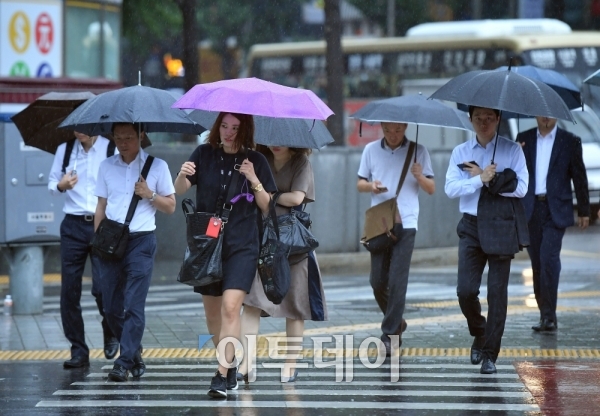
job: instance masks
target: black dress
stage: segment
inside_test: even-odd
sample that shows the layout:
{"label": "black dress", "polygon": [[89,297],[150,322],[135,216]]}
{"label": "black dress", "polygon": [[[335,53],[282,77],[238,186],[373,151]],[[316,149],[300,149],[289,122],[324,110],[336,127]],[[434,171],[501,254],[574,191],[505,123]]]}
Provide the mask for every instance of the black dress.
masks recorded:
{"label": "black dress", "polygon": [[[205,286],[194,287],[194,292],[212,296],[222,296],[224,289],[240,289],[249,292],[256,272],[257,262],[259,251],[259,234],[257,222],[257,217],[259,209],[255,201],[249,203],[246,198],[240,198],[232,207],[228,222],[224,228],[222,255],[223,267],[223,278],[221,282]],[[242,151],[235,154],[227,154],[220,148],[214,150],[210,144],[204,144],[197,147],[188,160],[194,162],[196,167],[196,175],[186,177],[192,185],[196,185],[196,205],[198,212],[215,213],[218,205],[220,211],[228,191],[230,179],[235,165],[241,164],[246,157],[253,163],[255,173],[262,184],[266,192],[275,193],[277,189],[266,158],[261,153],[250,150],[246,153]],[[247,192],[251,193],[250,184],[241,174],[236,185],[237,189],[234,195]]]}

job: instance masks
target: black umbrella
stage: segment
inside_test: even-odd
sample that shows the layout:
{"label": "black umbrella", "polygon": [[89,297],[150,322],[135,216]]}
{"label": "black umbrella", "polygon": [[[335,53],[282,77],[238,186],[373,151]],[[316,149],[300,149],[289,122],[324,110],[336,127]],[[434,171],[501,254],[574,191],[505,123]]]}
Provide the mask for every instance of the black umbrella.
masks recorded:
{"label": "black umbrella", "polygon": [[475,106],[489,108],[531,116],[543,116],[574,121],[567,105],[553,89],[542,82],[518,74],[510,70],[505,71],[489,70],[470,71],[452,79],[429,97]]}
{"label": "black umbrella", "polygon": [[[511,71],[509,66],[508,71],[488,70],[471,71],[453,78],[429,97],[432,98],[451,101],[467,105],[494,109],[532,116],[543,116],[574,121],[569,109],[560,96],[550,87],[543,83],[521,75]],[[497,140],[491,162],[494,163]]]}
{"label": "black umbrella", "polygon": [[199,134],[203,131],[202,127],[188,118],[182,110],[172,109],[171,107],[176,100],[168,91],[138,85],[111,91],[101,94],[85,103],[74,111],[60,124],[59,128],[75,130],[90,135],[110,135],[112,123],[142,123],[145,132],[163,132]]}
{"label": "black umbrella", "polygon": [[472,125],[466,113],[452,108],[436,100],[430,100],[419,94],[408,95],[379,100],[370,102],[349,117],[371,124],[384,122],[401,123],[411,123],[417,125],[416,142],[418,142],[418,129],[419,125],[426,125],[440,127],[445,127],[462,129],[472,131]]}
{"label": "black umbrella", "polygon": [[[280,146],[300,148],[311,148],[318,149],[335,141],[323,122],[319,120],[311,120],[295,118],[277,118],[262,116],[253,116],[255,125],[255,131],[254,138],[256,143],[268,146]],[[219,113],[202,110],[195,110],[188,114],[188,117],[207,129],[211,129]]]}
{"label": "black umbrella", "polygon": [[96,95],[90,92],[68,92],[64,93],[56,92],[50,92],[40,97],[20,112],[11,117],[12,120],[20,132],[25,144],[54,154],[60,144],[73,139],[73,131],[58,129],[57,128],[70,113],[79,106]]}

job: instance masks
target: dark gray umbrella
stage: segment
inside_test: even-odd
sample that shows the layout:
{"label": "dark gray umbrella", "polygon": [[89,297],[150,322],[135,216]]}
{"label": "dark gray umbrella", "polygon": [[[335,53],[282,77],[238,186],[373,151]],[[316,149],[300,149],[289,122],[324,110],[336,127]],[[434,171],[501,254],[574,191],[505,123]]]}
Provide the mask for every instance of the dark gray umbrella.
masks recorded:
{"label": "dark gray umbrella", "polygon": [[429,97],[475,106],[489,108],[531,116],[543,116],[574,121],[568,107],[558,94],[550,87],[542,82],[520,75],[509,69],[505,71],[489,70],[470,71],[452,79]]}
{"label": "dark gray umbrella", "polygon": [[177,101],[171,94],[163,90],[137,85],[103,93],[89,100],[75,110],[60,124],[59,128],[75,130],[90,135],[109,135],[113,123],[123,122],[128,123],[143,123],[145,132],[163,132],[199,134],[203,131],[202,127],[187,117],[184,111],[170,108]]}
{"label": "dark gray umbrella", "polygon": [[371,124],[384,122],[401,123],[411,123],[417,125],[416,142],[418,142],[418,125],[424,125],[462,129],[472,131],[472,125],[466,113],[452,108],[436,100],[430,100],[419,94],[409,95],[378,100],[370,102],[349,117]]}
{"label": "dark gray umbrella", "polygon": [[[311,148],[318,149],[330,143],[334,142],[334,140],[323,122],[319,120],[311,120],[295,118],[278,118],[262,116],[254,116],[255,131],[254,138],[256,143],[268,146],[280,146],[302,148]],[[211,129],[219,113],[202,110],[195,110],[188,114],[188,117],[207,129]]]}

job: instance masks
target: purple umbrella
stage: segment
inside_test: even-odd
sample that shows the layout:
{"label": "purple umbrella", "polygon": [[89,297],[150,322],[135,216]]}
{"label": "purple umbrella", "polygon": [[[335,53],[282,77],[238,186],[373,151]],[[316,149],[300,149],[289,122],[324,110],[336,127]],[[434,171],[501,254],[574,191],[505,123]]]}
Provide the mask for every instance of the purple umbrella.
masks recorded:
{"label": "purple umbrella", "polygon": [[240,78],[196,85],[173,104],[171,108],[188,109],[196,109],[210,111],[240,113],[260,116],[294,118],[315,119],[324,120],[334,113],[328,106],[310,90],[288,87],[256,78]]}

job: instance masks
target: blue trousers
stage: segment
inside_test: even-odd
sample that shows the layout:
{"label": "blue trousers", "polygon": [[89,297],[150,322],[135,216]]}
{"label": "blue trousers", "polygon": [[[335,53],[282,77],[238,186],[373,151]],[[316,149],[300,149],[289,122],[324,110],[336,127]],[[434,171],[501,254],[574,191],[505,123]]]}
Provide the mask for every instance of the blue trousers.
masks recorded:
{"label": "blue trousers", "polygon": [[370,281],[376,301],[384,315],[381,327],[383,336],[400,335],[406,296],[410,264],[414,247],[416,229],[403,229],[401,224],[395,224],[394,233],[398,238],[398,242],[387,250],[379,253],[371,253],[371,266]]}
{"label": "blue trousers", "polygon": [[85,341],[84,323],[80,301],[82,292],[82,278],[86,262],[89,254],[92,267],[92,287],[91,292],[95,299],[100,314],[103,318],[102,323],[103,332],[105,337],[112,337],[112,333],[104,316],[99,268],[99,259],[90,253],[90,243],[94,233],[94,221],[87,221],[81,216],[66,215],[61,224],[60,230],[61,238],[61,292],[60,301],[61,317],[64,334],[71,344],[71,356],[76,357],[80,356],[89,357],[89,349]]}
{"label": "blue trousers", "polygon": [[[471,336],[485,336],[485,341],[482,352],[495,362],[500,350],[507,312],[507,290],[510,273],[510,265],[513,256],[487,255],[481,248],[478,235],[478,227],[476,219],[464,216],[458,224],[457,231],[459,238],[459,254],[457,294],[461,310],[467,321]],[[487,281],[487,290],[488,312],[487,320],[482,316],[479,295],[483,272],[487,262],[489,266]]]}
{"label": "blue trousers", "polygon": [[547,202],[536,200],[532,217],[528,224],[530,239],[528,250],[532,265],[534,291],[541,318],[556,322],[557,295],[561,268],[560,253],[565,229],[556,227],[552,220],[550,211]]}
{"label": "blue trousers", "polygon": [[101,258],[101,276],[104,305],[104,311],[110,327],[120,343],[120,354],[115,363],[129,369],[133,368],[135,355],[140,346],[145,327],[145,304],[150,284],[156,251],[156,237],[154,233],[132,236],[129,240],[124,258],[116,261],[108,261]]}

